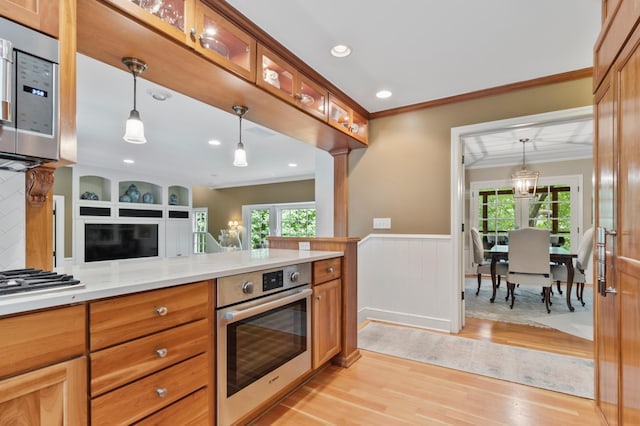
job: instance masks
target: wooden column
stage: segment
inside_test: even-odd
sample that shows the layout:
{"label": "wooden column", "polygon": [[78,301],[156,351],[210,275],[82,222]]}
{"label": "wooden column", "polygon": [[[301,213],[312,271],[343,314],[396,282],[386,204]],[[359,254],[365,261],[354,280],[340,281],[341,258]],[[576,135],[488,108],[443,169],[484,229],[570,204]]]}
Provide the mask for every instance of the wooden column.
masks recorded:
{"label": "wooden column", "polygon": [[46,270],[53,270],[53,195],[54,169],[42,166],[27,171],[25,180],[26,204],[26,228],[25,237],[26,241],[25,266]]}
{"label": "wooden column", "polygon": [[348,159],[349,149],[344,149],[337,151],[331,151],[334,161],[334,237],[348,237]]}
{"label": "wooden column", "polygon": [[342,265],[342,316],[341,341],[342,351],[333,358],[332,362],[343,367],[348,367],[361,357],[357,344],[357,330],[358,326],[357,317],[357,249],[359,238],[302,238],[280,237],[269,237],[269,247],[283,249],[298,249],[298,242],[310,242],[310,250],[340,251],[344,253]]}

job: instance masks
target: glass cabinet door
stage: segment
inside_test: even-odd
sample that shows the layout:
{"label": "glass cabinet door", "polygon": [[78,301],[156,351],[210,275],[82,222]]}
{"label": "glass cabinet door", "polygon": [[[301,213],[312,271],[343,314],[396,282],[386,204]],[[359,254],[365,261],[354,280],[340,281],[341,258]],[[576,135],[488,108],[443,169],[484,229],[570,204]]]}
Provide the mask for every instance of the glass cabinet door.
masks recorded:
{"label": "glass cabinet door", "polygon": [[301,74],[298,74],[299,76],[296,93],[294,95],[299,107],[319,118],[326,121],[327,113],[327,109],[326,105],[327,101],[327,91],[317,84]]}
{"label": "glass cabinet door", "polygon": [[131,15],[147,23],[178,40],[190,45],[192,44],[192,36],[190,31],[193,26],[193,17],[195,0],[106,0],[110,3]]}
{"label": "glass cabinet door", "polygon": [[354,111],[352,113],[352,120],[350,128],[351,133],[354,137],[362,142],[367,143],[368,137],[368,120],[367,120],[359,114]]}
{"label": "glass cabinet door", "polygon": [[256,81],[258,85],[275,94],[288,100],[292,100],[295,90],[295,85],[294,78],[295,70],[282,59],[264,47],[260,45],[258,47],[258,62],[260,66],[259,74]]}
{"label": "glass cabinet door", "polygon": [[346,132],[349,129],[350,125],[351,116],[350,109],[334,98],[329,97],[329,103],[328,120],[331,125],[340,129]]}
{"label": "glass cabinet door", "polygon": [[197,39],[195,47],[202,54],[225,68],[250,81],[255,81],[255,59],[256,41],[246,33],[236,27],[205,5],[198,3],[196,7],[196,34]]}

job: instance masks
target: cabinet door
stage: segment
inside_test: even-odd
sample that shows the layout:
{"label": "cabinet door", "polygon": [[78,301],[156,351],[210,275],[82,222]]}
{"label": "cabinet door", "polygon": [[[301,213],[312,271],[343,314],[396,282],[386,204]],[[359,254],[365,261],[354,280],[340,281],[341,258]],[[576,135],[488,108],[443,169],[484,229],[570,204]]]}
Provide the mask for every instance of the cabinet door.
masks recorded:
{"label": "cabinet door", "polygon": [[256,84],[268,91],[290,102],[294,100],[295,87],[294,76],[296,72],[294,68],[284,60],[260,44],[257,49],[258,55],[258,63],[260,75],[257,76]]}
{"label": "cabinet door", "polygon": [[293,94],[298,106],[308,112],[326,122],[327,114],[327,105],[328,91],[307,77],[299,73],[297,75],[296,92]]}
{"label": "cabinet door", "polygon": [[194,26],[195,4],[195,0],[105,0],[109,3],[113,5],[139,20],[188,45],[193,45],[195,41],[195,30],[191,31]]}
{"label": "cabinet door", "polygon": [[321,285],[314,286],[313,293],[313,369],[318,368],[341,351],[341,280],[337,279]]}
{"label": "cabinet door", "polygon": [[22,0],[2,0],[0,3],[0,15],[18,22],[24,25],[52,36],[58,39],[59,33],[58,17],[59,11],[59,0],[32,0],[28,1]]}
{"label": "cabinet door", "polygon": [[17,376],[0,382],[0,423],[4,425],[87,425],[86,396],[86,358],[82,357],[73,360],[57,364]]}
{"label": "cabinet door", "polygon": [[193,234],[191,221],[187,220],[169,220],[166,224],[166,257],[188,256],[193,253]]}
{"label": "cabinet door", "polygon": [[195,47],[198,52],[230,71],[250,81],[255,83],[256,73],[255,61],[256,57],[256,42],[252,37],[229,22],[199,1],[196,6],[196,27],[197,39]]}
{"label": "cabinet door", "polygon": [[328,118],[328,123],[334,127],[347,133],[348,134],[351,123],[351,109],[343,103],[330,95],[329,97]]}

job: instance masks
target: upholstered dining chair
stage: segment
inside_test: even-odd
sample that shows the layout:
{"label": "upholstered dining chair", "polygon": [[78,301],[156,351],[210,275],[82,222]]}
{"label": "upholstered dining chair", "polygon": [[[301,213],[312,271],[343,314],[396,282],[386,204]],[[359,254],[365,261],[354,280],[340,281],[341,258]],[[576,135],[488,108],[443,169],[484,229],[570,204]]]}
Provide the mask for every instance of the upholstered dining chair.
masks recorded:
{"label": "upholstered dining chair", "polygon": [[[584,232],[582,239],[578,248],[576,262],[574,266],[574,271],[573,284],[576,284],[576,295],[582,306],[586,305],[583,299],[584,286],[586,281],[585,271],[588,266],[591,256],[593,245],[593,226]],[[560,282],[566,282],[568,277],[568,273],[566,265],[551,265],[551,272],[553,280],[556,281],[558,287],[560,286]]]}
{"label": "upholstered dining chair", "polygon": [[548,230],[533,228],[523,228],[509,231],[508,271],[507,280],[508,293],[507,298],[511,295],[511,304],[509,308],[513,308],[515,300],[515,284],[542,286],[545,304],[548,313],[550,313],[550,302],[551,280],[549,247],[550,243],[550,234]]}
{"label": "upholstered dining chair", "polygon": [[[482,274],[489,275],[491,274],[491,261],[485,258],[483,244],[478,229],[474,227],[471,230],[471,234],[473,253],[473,262],[476,266],[476,270],[478,286],[476,292],[476,296],[478,295],[481,286]],[[501,276],[506,276],[507,272],[506,262],[496,262],[496,273],[499,286]]]}

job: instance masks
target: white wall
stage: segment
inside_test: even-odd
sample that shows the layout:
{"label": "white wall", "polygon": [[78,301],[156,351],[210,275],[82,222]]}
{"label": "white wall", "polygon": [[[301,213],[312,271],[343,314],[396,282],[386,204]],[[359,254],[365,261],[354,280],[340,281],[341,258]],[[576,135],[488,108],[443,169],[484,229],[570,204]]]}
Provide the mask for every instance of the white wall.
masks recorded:
{"label": "white wall", "polygon": [[24,268],[26,260],[26,218],[25,195],[25,174],[0,170],[0,270],[17,269]]}
{"label": "white wall", "polygon": [[455,313],[454,304],[459,303],[453,295],[457,294],[453,277],[452,240],[449,235],[418,235],[370,234],[359,243],[358,254],[358,322],[374,319],[450,332],[456,326],[453,316]]}
{"label": "white wall", "polygon": [[316,237],[332,237],[334,225],[334,173],[333,158],[328,152],[316,150],[315,166],[315,192],[316,214]]}

